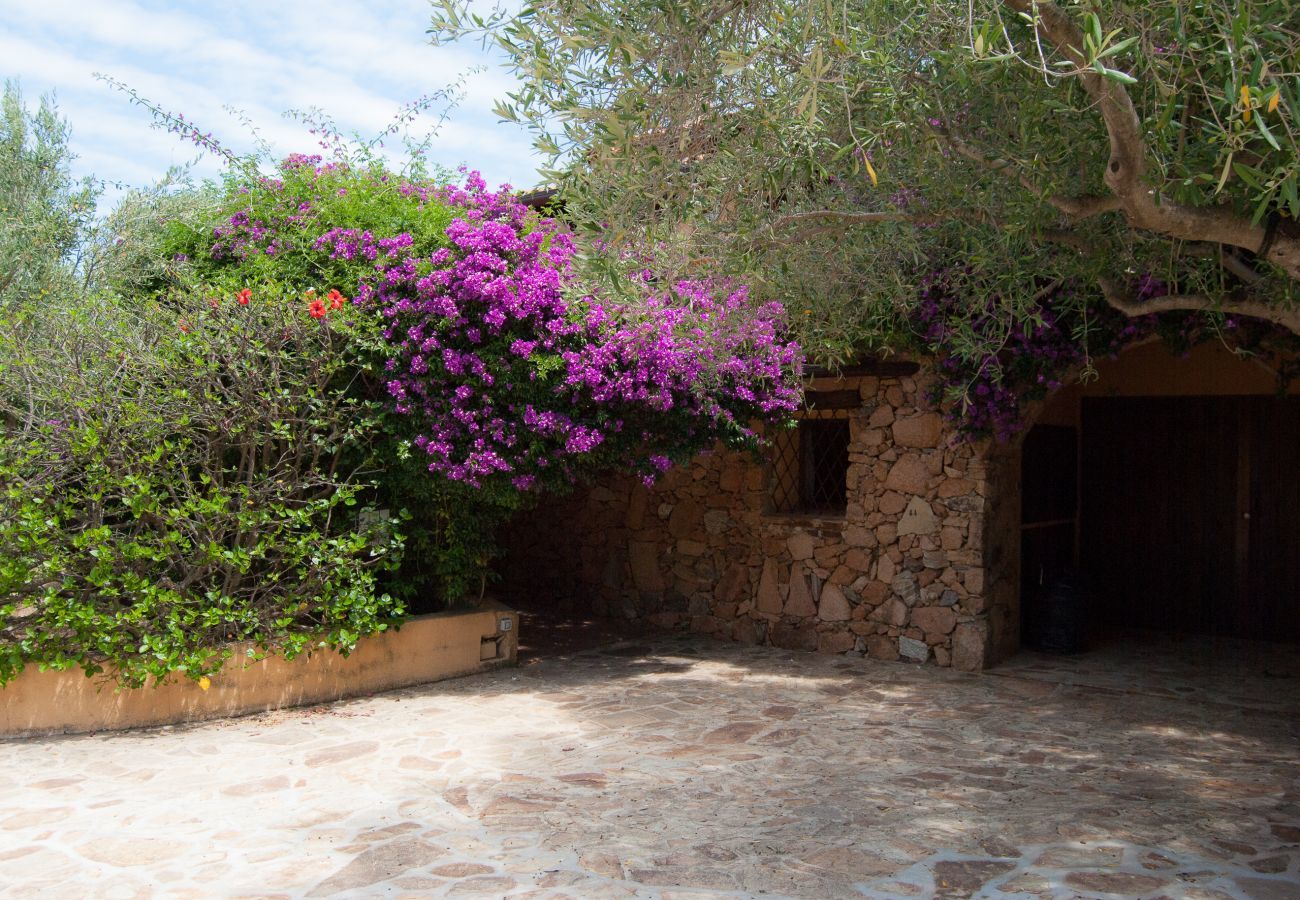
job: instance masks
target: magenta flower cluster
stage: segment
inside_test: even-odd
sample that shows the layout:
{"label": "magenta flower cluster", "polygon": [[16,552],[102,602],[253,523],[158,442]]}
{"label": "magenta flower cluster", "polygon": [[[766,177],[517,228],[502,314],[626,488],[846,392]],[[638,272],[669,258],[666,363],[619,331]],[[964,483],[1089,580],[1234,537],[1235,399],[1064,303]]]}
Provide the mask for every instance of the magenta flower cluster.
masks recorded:
{"label": "magenta flower cluster", "polygon": [[508,478],[517,490],[576,478],[588,467],[627,466],[649,480],[678,460],[723,439],[739,445],[754,440],[753,422],[786,418],[800,405],[800,349],[782,336],[783,309],[775,303],[755,308],[743,290],[699,282],[682,282],[626,307],[587,296],[572,296],[573,240],[553,221],[538,218],[507,193],[492,193],[473,175],[464,189],[448,189],[442,197],[458,214],[446,231],[449,245],[423,257],[409,244],[389,244],[348,235],[334,237],[334,254],[380,252],[379,277],[359,290],[358,303],[377,305],[387,322],[385,336],[392,348],[387,386],[397,410],[419,423],[416,446],[428,456],[429,470],[477,487],[489,478]]}
{"label": "magenta flower cluster", "polygon": [[649,479],[721,439],[737,446],[756,443],[755,423],[787,419],[800,406],[802,352],[784,333],[782,306],[752,302],[744,287],[698,280],[658,286],[649,270],[643,271],[637,300],[614,303],[578,290],[574,282],[574,240],[563,228],[522,205],[508,189],[492,192],[477,173],[467,172],[465,186],[439,186],[368,173],[404,227],[380,234],[371,215],[368,228],[335,219],[341,185],[351,184],[346,166],[299,154],[283,162],[279,178],[258,182],[266,197],[251,199],[211,233],[211,258],[263,266],[274,256],[277,277],[300,272],[322,290],[335,287],[353,296],[358,317],[381,320],[386,401],[410,426],[411,439],[432,472],[476,488],[491,483],[521,490],[564,484],[601,469],[623,468]]}
{"label": "magenta flower cluster", "polygon": [[[593,468],[624,467],[650,478],[721,439],[740,446],[755,441],[754,423],[787,418],[800,404],[801,349],[783,335],[784,312],[779,304],[753,304],[743,287],[687,281],[656,290],[647,284],[644,298],[633,304],[615,304],[575,293],[573,281],[574,240],[552,220],[539,218],[506,190],[492,193],[477,173],[468,173],[464,188],[397,182],[395,191],[412,202],[449,208],[454,216],[438,246],[425,246],[408,232],[388,234],[315,222],[313,204],[278,211],[287,224],[312,240],[302,249],[319,256],[322,270],[363,272],[357,285],[351,285],[359,311],[380,315],[388,354],[384,383],[393,408],[412,423],[417,447],[431,471],[475,487],[493,479],[520,490],[574,480]],[[286,233],[238,212],[214,234],[213,256],[273,255],[289,245]],[[330,173],[315,157],[293,157],[284,164],[289,171]]]}
{"label": "magenta flower cluster", "polygon": [[[1009,327],[1006,310],[1000,310],[997,299],[987,301],[979,315],[970,316],[971,300],[942,272],[935,272],[923,282],[914,321],[925,349],[936,355],[939,380],[930,399],[944,407],[946,418],[957,426],[958,433],[969,440],[991,437],[1004,442],[1024,428],[1023,404],[1055,391],[1090,358],[1111,356],[1130,343],[1157,331],[1156,316],[1128,318],[1104,306],[1090,311],[1086,344],[1080,340],[1077,317],[1060,311],[1078,308],[1065,286],[1043,298],[1026,322]],[[1142,299],[1167,292],[1165,285],[1154,279],[1145,279],[1135,287]],[[964,345],[985,348],[978,352],[959,352]]]}

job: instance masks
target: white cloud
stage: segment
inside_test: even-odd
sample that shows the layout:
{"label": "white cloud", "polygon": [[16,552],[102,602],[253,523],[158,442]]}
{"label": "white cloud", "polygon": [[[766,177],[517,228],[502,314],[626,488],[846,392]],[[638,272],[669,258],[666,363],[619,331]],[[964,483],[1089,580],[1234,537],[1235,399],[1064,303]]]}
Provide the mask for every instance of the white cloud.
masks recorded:
{"label": "white cloud", "polygon": [[[422,0],[398,0],[377,4],[356,0],[228,0],[224,3],[170,3],[153,0],[43,0],[39,3],[0,0],[0,19],[7,25],[0,37],[0,76],[19,78],[30,103],[40,93],[57,92],[62,113],[71,121],[79,174],[91,173],[110,182],[142,183],[161,175],[169,165],[190,160],[197,151],[174,136],[149,128],[149,114],[91,76],[98,70],[121,80],[166,109],[182,113],[241,153],[252,148],[252,141],[222,107],[243,109],[278,152],[315,150],[315,139],[298,123],[281,118],[285,109],[319,107],[334,118],[342,132],[373,136],[390,123],[401,105],[445,87],[474,66],[489,68],[468,77],[466,102],[452,113],[430,151],[433,161],[451,166],[464,162],[483,171],[488,180],[526,186],[535,183],[537,159],[524,129],[495,121],[491,104],[515,86],[494,55],[477,52],[477,46],[432,47],[427,41],[428,5]],[[216,162],[206,161],[200,173],[216,174]]]}

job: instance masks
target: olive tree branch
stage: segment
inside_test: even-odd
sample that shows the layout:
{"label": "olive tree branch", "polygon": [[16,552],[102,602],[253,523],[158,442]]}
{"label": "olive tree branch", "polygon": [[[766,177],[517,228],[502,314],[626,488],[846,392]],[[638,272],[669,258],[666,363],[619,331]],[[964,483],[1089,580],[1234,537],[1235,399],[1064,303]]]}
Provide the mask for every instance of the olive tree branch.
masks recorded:
{"label": "olive tree branch", "polygon": [[1229,209],[1218,207],[1191,207],[1162,199],[1147,181],[1147,150],[1139,114],[1124,84],[1093,69],[1084,52],[1085,37],[1073,18],[1052,0],[1002,0],[1007,7],[1027,17],[1039,37],[1075,66],[1073,76],[1079,78],[1102,118],[1109,137],[1110,156],[1104,175],[1105,183],[1122,204],[1122,209],[1133,226],[1178,239],[1226,244],[1254,252],[1281,268],[1289,277],[1300,280],[1300,228],[1275,229],[1276,234]]}
{"label": "olive tree branch", "polygon": [[1300,335],[1300,310],[1286,309],[1263,300],[1246,297],[1240,299],[1220,300],[1205,294],[1173,294],[1140,300],[1113,278],[1098,277],[1098,284],[1108,305],[1132,318],[1169,311],[1199,311],[1241,315],[1268,321]]}

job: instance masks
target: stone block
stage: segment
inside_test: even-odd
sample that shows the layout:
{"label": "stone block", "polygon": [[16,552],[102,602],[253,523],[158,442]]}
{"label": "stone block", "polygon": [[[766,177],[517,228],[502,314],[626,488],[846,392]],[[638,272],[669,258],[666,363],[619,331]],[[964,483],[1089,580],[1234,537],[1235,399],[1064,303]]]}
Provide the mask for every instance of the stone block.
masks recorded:
{"label": "stone block", "polygon": [[758,611],[773,614],[780,614],[783,609],[783,600],[779,589],[777,577],[777,564],[770,558],[765,561],[760,575],[756,598]]}
{"label": "stone block", "polygon": [[787,541],[787,546],[792,559],[796,561],[806,560],[812,558],[815,550],[815,543],[812,536],[803,532],[797,532],[789,537]]}
{"label": "stone block", "polygon": [[935,533],[939,528],[939,521],[929,503],[919,496],[911,499],[903,513],[897,525],[897,532],[899,536],[908,535],[927,535]]}
{"label": "stone block", "polygon": [[671,512],[668,523],[668,531],[674,538],[683,539],[692,537],[696,531],[701,528],[704,511],[700,504],[693,500],[687,499],[677,504]]}
{"label": "stone block", "polygon": [[828,569],[838,565],[842,549],[840,545],[836,544],[827,544],[817,548],[814,552],[813,556],[817,564]]}
{"label": "stone block", "polygon": [[848,632],[826,632],[819,635],[817,650],[822,653],[839,654],[853,649],[856,642],[855,636]]}
{"label": "stone block", "polygon": [[971,622],[964,622],[957,625],[953,633],[952,644],[952,667],[964,671],[979,671],[985,668],[988,663],[990,633],[987,621],[979,620]]}
{"label": "stone block", "polygon": [[872,658],[887,661],[896,661],[899,656],[896,640],[888,636],[875,634],[866,636],[864,640],[867,654]]}
{"label": "stone block", "polygon": [[907,499],[901,494],[895,491],[887,491],[880,498],[878,505],[878,510],[882,513],[888,515],[896,515],[903,512],[907,505]]}
{"label": "stone block", "polygon": [[928,468],[923,460],[915,454],[909,454],[902,457],[892,465],[884,484],[885,488],[907,494],[915,495],[924,494],[930,476]]}
{"label": "stone block", "polygon": [[784,649],[803,650],[814,650],[818,647],[819,637],[812,623],[796,623],[778,622],[771,628],[770,639],[773,645]]}
{"label": "stone block", "polygon": [[628,545],[628,555],[633,583],[637,590],[650,593],[658,593],[663,591],[666,585],[658,561],[658,548],[655,543],[640,541],[631,541]]}
{"label": "stone block", "polygon": [[725,510],[710,510],[703,515],[703,523],[705,531],[711,535],[719,535],[725,533],[731,525],[731,521],[729,513]]}
{"label": "stone block", "polygon": [[821,599],[818,611],[819,618],[823,621],[832,622],[848,621],[851,617],[852,609],[842,590],[837,585],[829,583],[823,586],[821,593]]}
{"label": "stone block", "polygon": [[817,607],[812,598],[805,573],[801,566],[796,566],[792,573],[788,596],[784,608],[785,615],[803,618],[811,617],[817,615]]}
{"label": "stone block", "polygon": [[724,572],[714,589],[714,596],[716,600],[726,602],[737,602],[745,592],[749,578],[747,569],[739,564],[733,564]]}
{"label": "stone block", "polygon": [[846,551],[843,557],[843,564],[847,566],[856,573],[860,575],[869,572],[872,561],[872,556],[868,551],[855,547]]}
{"label": "stone block", "polygon": [[953,609],[949,607],[919,607],[912,610],[911,623],[927,633],[948,634],[952,632],[956,624],[956,615]]}
{"label": "stone block", "polygon": [[898,641],[898,652],[901,657],[912,661],[924,663],[929,659],[930,648],[925,642],[906,637],[900,637]]}
{"label": "stone block", "polygon": [[632,486],[624,519],[624,524],[628,529],[633,530],[641,528],[643,524],[649,491],[643,486],[638,484]]}
{"label": "stone block", "polygon": [[719,478],[719,489],[725,493],[736,493],[742,489],[744,482],[744,468],[738,465],[729,465],[721,471]]}
{"label": "stone block", "polygon": [[852,583],[857,576],[857,572],[846,565],[840,564],[831,573],[828,579],[830,583],[846,587]]}
{"label": "stone block", "polygon": [[721,624],[717,619],[710,615],[697,614],[691,616],[689,630],[695,633],[706,634],[713,634],[717,632]]}
{"label": "stone block", "polygon": [[659,612],[653,613],[646,617],[646,621],[655,627],[667,630],[675,630],[686,622],[687,618],[684,614],[675,612]]}
{"label": "stone block", "polygon": [[897,599],[909,606],[915,605],[920,597],[920,590],[918,586],[916,577],[911,571],[905,571],[898,574],[890,583],[890,587]]}
{"label": "stone block", "polygon": [[944,425],[942,419],[937,413],[928,412],[894,421],[893,426],[894,442],[897,446],[919,448],[934,448],[939,446],[944,432]]}
{"label": "stone block", "polygon": [[902,626],[907,620],[908,610],[906,605],[899,598],[895,597],[884,602],[868,616],[869,620],[892,626]]}
{"label": "stone block", "polygon": [[735,621],[732,627],[732,640],[737,642],[751,645],[759,642],[759,638],[756,630],[755,623],[752,619],[746,618]]}
{"label": "stone block", "polygon": [[888,597],[890,589],[889,585],[882,581],[870,581],[861,589],[861,593],[864,603],[873,606],[877,606],[881,603]]}
{"label": "stone block", "polygon": [[845,528],[842,533],[842,540],[847,547],[872,549],[877,544],[875,535],[870,529],[860,526],[851,526]]}

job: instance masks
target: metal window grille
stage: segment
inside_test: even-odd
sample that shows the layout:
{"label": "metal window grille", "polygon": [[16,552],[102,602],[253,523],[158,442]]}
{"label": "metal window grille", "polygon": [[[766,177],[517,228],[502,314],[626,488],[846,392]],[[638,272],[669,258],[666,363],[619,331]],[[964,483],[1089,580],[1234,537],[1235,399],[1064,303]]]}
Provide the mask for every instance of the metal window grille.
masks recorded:
{"label": "metal window grille", "polygon": [[848,419],[834,414],[832,410],[812,410],[800,420],[797,428],[778,433],[773,442],[772,489],[772,509],[779,513],[805,513],[842,514],[846,509],[847,490],[848,449],[850,433]]}

